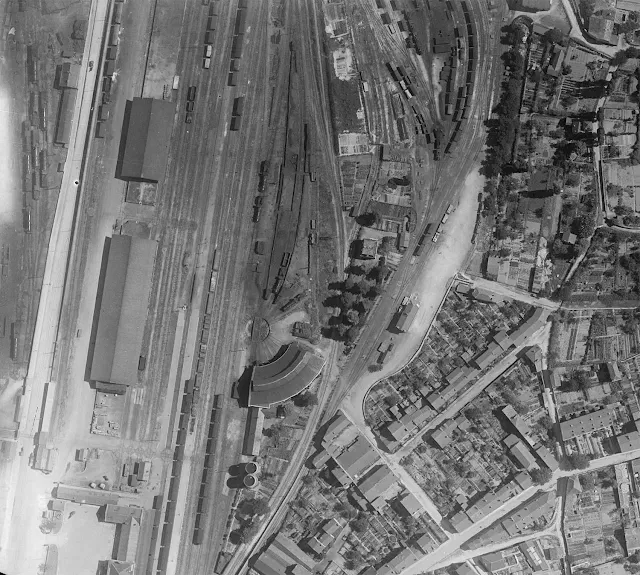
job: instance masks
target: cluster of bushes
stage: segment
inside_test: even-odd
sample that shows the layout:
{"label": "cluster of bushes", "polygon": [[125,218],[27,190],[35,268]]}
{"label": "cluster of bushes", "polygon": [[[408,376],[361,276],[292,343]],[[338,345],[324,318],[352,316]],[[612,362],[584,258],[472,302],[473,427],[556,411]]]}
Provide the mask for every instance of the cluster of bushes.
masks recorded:
{"label": "cluster of bushes", "polygon": [[640,57],[640,48],[633,47],[629,47],[623,50],[620,50],[611,58],[610,63],[612,65],[619,66],[625,64],[628,60],[632,58],[636,58]]}
{"label": "cluster of bushes", "polygon": [[486,176],[492,178],[498,176],[503,170],[505,165],[511,163],[513,150],[519,126],[519,112],[522,90],[525,77],[525,59],[520,50],[520,44],[515,44],[503,57],[506,66],[510,68],[509,78],[504,84],[500,100],[494,111],[499,118],[488,121],[489,129],[488,141],[489,151],[483,167]]}
{"label": "cluster of bushes", "polygon": [[238,508],[244,518],[240,520],[240,525],[233,533],[233,538],[238,543],[247,542],[259,532],[260,526],[260,518],[269,513],[270,508],[267,500],[262,498],[254,498],[243,501]]}
{"label": "cluster of bushes", "polygon": [[367,271],[364,267],[352,265],[349,269],[349,274],[345,281],[333,286],[340,294],[332,298],[335,308],[334,314],[327,329],[325,329],[325,336],[342,341],[351,346],[355,341],[361,328],[364,324],[368,313],[372,307],[375,300],[381,293],[381,285],[389,271],[389,269],[381,257],[379,263]]}

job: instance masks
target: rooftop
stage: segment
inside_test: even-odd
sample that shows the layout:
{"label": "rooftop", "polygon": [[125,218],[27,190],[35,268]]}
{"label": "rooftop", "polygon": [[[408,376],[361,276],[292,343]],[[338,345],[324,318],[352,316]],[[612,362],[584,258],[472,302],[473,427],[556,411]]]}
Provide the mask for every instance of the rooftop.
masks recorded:
{"label": "rooftop", "polygon": [[158,182],[163,180],[167,164],[168,148],[171,135],[175,110],[175,103],[170,101],[147,98],[133,98],[128,119],[128,125],[123,126],[124,149],[120,175],[124,179],[128,179]]}
{"label": "rooftop", "polygon": [[379,461],[380,457],[370,442],[363,435],[358,435],[357,439],[348,448],[335,458],[338,464],[352,479],[357,481],[365,473]]}
{"label": "rooftop", "polygon": [[616,408],[612,406],[608,406],[597,411],[580,416],[560,423],[562,439],[566,441],[613,425],[613,414]]}
{"label": "rooftop", "polygon": [[139,362],[147,316],[147,312],[157,245],[156,241],[124,235],[116,235],[107,240],[108,256],[100,305],[94,352],[91,364],[90,380],[127,386],[137,383]]}
{"label": "rooftop", "polygon": [[253,369],[248,401],[250,406],[267,408],[274,404],[285,401],[305,390],[318,376],[324,367],[325,359],[311,351],[303,349],[299,343],[291,343],[279,357],[269,363],[254,367]]}

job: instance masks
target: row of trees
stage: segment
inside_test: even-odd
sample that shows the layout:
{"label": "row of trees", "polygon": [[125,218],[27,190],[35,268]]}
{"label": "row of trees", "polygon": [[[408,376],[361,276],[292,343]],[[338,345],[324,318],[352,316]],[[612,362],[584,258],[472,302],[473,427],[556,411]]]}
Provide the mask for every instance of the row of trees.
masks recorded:
{"label": "row of trees", "polygon": [[332,298],[332,303],[335,304],[334,316],[325,332],[327,336],[337,340],[343,341],[348,345],[352,345],[355,341],[375,300],[381,293],[381,285],[389,270],[382,257],[380,262],[368,271],[360,266],[350,266],[348,276],[346,280],[335,285],[334,289],[340,293]]}

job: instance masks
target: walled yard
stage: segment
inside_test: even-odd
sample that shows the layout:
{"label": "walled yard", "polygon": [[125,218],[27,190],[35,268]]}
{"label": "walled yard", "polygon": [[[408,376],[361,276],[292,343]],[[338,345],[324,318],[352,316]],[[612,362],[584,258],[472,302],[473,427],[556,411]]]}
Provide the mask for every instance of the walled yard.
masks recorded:
{"label": "walled yard", "polygon": [[588,561],[590,565],[596,565],[624,556],[624,550],[621,544],[624,540],[620,511],[616,501],[614,490],[616,480],[613,468],[606,468],[600,471],[581,475],[579,479],[569,483],[568,493],[565,512],[564,527],[567,542],[568,558],[575,567]]}
{"label": "walled yard", "polygon": [[566,312],[562,311],[554,316],[549,360],[554,367],[570,367],[585,363],[587,364],[623,360],[638,353],[640,349],[640,313],[633,308],[628,310],[577,310]]}

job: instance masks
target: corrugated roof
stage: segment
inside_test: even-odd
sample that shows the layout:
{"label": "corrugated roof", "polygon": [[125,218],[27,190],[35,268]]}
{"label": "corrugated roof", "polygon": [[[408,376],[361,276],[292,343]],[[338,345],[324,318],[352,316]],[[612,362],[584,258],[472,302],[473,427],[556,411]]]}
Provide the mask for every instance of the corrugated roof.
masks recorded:
{"label": "corrugated roof", "polygon": [[292,343],[281,357],[266,365],[254,367],[249,394],[249,406],[266,407],[287,400],[303,391],[316,379],[321,372],[325,362],[324,358],[300,347],[298,343]]}
{"label": "corrugated roof", "polygon": [[130,113],[128,126],[126,127],[125,146],[120,175],[125,179],[145,180],[157,182],[163,180],[166,167],[175,109],[175,103],[169,101],[146,98],[133,98]]}
{"label": "corrugated roof", "polygon": [[358,480],[360,476],[368,470],[378,461],[380,457],[371,444],[364,436],[359,435],[356,440],[351,446],[338,456],[335,459],[342,469],[354,479]]}
{"label": "corrugated roof", "polygon": [[373,501],[379,497],[384,495],[387,490],[396,482],[396,477],[386,465],[382,465],[361,482],[358,487],[361,492],[368,501]]}
{"label": "corrugated roof", "polygon": [[151,240],[122,235],[111,237],[108,258],[102,294],[91,374],[91,380],[126,385],[136,384],[139,359],[146,320],[157,243]]}

